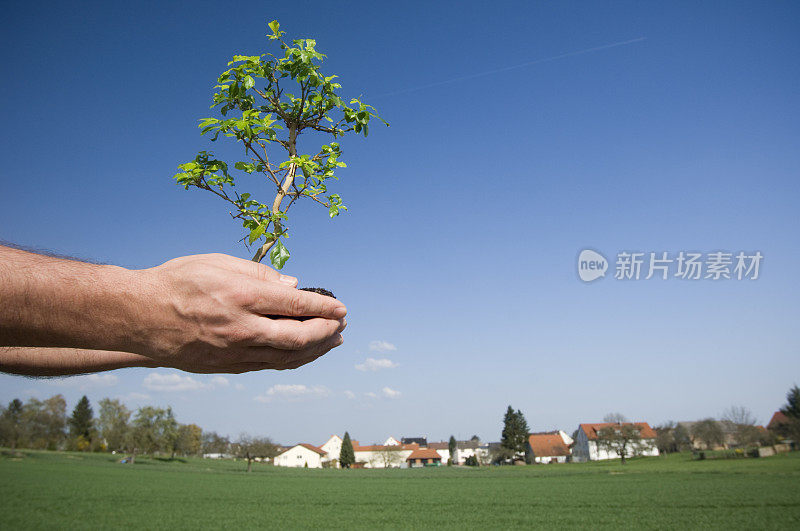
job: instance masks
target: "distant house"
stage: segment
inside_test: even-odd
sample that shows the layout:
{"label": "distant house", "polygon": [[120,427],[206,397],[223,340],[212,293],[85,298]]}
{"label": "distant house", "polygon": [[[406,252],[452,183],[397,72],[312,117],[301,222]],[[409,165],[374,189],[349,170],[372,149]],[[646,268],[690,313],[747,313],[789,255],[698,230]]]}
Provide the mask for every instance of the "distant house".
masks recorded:
{"label": "distant house", "polygon": [[203,458],[212,459],[224,459],[233,458],[233,455],[224,453],[205,453],[207,454],[203,454]]}
{"label": "distant house", "polygon": [[427,447],[428,445],[426,437],[414,437],[410,438],[404,437],[400,439],[402,444],[417,444],[421,447]]}
{"label": "distant house", "polygon": [[290,448],[284,451],[274,458],[274,466],[295,467],[322,468],[322,461],[326,454],[324,450],[310,444],[302,443]]}
{"label": "distant house", "polygon": [[319,448],[327,454],[322,458],[323,463],[330,462],[335,468],[339,468],[339,460],[343,441],[339,436],[334,434]]}
{"label": "distant house", "polygon": [[408,464],[408,467],[413,468],[427,466],[440,466],[442,462],[442,458],[437,451],[431,448],[417,448],[405,459]]}
{"label": "distant house", "polygon": [[614,459],[621,457],[615,451],[600,443],[598,433],[605,428],[612,428],[618,426],[634,426],[638,427],[641,440],[631,448],[626,457],[630,457],[634,455],[653,456],[659,455],[655,441],[657,433],[645,422],[637,422],[635,423],[594,423],[580,424],[577,433],[572,450],[573,460],[580,461]]}
{"label": "distant house", "polygon": [[393,437],[390,436],[383,444],[385,446],[397,446],[402,444],[402,443],[398,441]]}
{"label": "distant house", "polygon": [[357,441],[353,441],[353,446],[356,463],[360,463],[362,468],[398,468],[407,466],[406,458],[415,450],[419,448],[418,444],[369,445],[363,446],[359,445]]}
{"label": "distant house", "polygon": [[564,463],[570,458],[571,452],[566,440],[573,440],[563,432],[554,431],[550,432],[534,433],[529,435],[527,443],[527,452],[532,458],[534,462],[543,464],[552,463]]}
{"label": "distant house", "polygon": [[449,442],[431,442],[427,444],[427,448],[435,449],[442,459],[442,463],[447,463],[451,458],[453,464],[459,465],[463,465],[467,458],[474,456],[478,457],[482,461],[488,457],[488,445],[482,445],[479,441],[471,440],[465,441],[456,441],[457,449],[455,455],[450,455]]}

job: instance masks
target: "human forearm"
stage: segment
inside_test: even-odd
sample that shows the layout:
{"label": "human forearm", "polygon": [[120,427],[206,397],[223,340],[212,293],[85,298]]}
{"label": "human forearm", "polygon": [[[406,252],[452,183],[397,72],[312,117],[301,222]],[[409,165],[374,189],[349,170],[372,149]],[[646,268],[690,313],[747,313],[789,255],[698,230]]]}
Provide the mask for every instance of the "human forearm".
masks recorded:
{"label": "human forearm", "polygon": [[32,347],[65,347],[95,350],[143,352],[145,348],[137,342],[140,330],[135,330],[136,323],[141,322],[137,315],[137,303],[142,297],[142,281],[134,272],[115,266],[90,264],[45,256],[0,246],[0,345]]}
{"label": "human forearm", "polygon": [[242,372],[267,369],[291,369],[310,362],[342,343],[346,309],[337,299],[296,289],[297,279],[283,275],[264,265],[219,254],[180,257],[150,269],[128,270],[120,267],[90,264],[34,254],[0,246],[0,346],[33,347],[59,347],[84,350],[128,352],[148,357],[160,366],[173,367],[194,372]]}
{"label": "human forearm", "polygon": [[158,366],[152,359],[140,355],[123,352],[60,348],[20,347],[0,347],[0,372],[31,376],[63,376],[90,373],[132,367],[146,367],[153,368]]}

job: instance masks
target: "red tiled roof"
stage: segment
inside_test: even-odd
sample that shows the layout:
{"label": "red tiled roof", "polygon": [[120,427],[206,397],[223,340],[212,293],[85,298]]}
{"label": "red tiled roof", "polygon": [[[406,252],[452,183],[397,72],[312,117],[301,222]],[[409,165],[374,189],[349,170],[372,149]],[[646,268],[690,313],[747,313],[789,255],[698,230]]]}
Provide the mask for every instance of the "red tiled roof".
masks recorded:
{"label": "red tiled roof", "polygon": [[[597,434],[601,429],[619,425],[619,423],[591,423],[587,424],[580,424],[580,428],[586,435],[589,440],[597,440]],[[645,422],[637,422],[633,423],[621,423],[626,426],[631,425],[639,426],[641,430],[640,433],[642,439],[652,439],[656,438],[656,434],[652,428]]]}
{"label": "red tiled roof", "polygon": [[776,428],[781,425],[790,423],[790,419],[784,413],[780,411],[776,411],[767,426],[767,428],[772,429]]}
{"label": "red tiled roof", "polygon": [[416,448],[406,460],[421,459],[441,459],[441,457],[436,450],[429,448]]}
{"label": "red tiled roof", "polygon": [[327,454],[325,451],[313,445],[306,443],[300,443],[299,446],[301,446],[307,449],[315,452],[323,456]]}
{"label": "red tiled roof", "polygon": [[571,455],[568,446],[564,442],[561,436],[557,433],[550,433],[546,434],[533,434],[528,437],[528,442],[535,457],[542,457],[565,456]]}

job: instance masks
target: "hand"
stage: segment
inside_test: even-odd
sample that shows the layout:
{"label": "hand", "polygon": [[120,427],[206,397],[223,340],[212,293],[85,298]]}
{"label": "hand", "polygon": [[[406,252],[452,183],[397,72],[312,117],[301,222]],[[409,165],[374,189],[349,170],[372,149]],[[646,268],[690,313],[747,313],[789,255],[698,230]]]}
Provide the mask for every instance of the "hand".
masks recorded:
{"label": "hand", "polygon": [[[146,325],[142,331],[144,354],[160,365],[201,373],[223,372],[236,373],[266,369],[293,369],[315,360],[343,342],[341,334],[345,327],[346,307],[336,299],[296,289],[297,279],[281,274],[265,265],[220,254],[179,257],[154,268],[137,271],[144,296],[140,298],[140,319]],[[303,321],[287,318],[271,318],[266,316],[312,317]]]}

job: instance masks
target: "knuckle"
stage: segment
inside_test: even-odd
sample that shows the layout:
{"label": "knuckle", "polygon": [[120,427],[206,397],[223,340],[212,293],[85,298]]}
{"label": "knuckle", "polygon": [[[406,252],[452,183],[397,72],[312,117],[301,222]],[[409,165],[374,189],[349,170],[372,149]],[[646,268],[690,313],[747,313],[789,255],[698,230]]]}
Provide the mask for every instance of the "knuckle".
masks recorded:
{"label": "knuckle", "polygon": [[307,342],[301,328],[293,329],[295,328],[285,330],[282,335],[281,340],[282,345],[287,349],[292,351],[299,350],[305,347]]}
{"label": "knuckle", "polygon": [[288,308],[291,316],[302,316],[305,310],[305,306],[303,302],[303,298],[300,292],[298,291],[291,294],[288,301]]}

